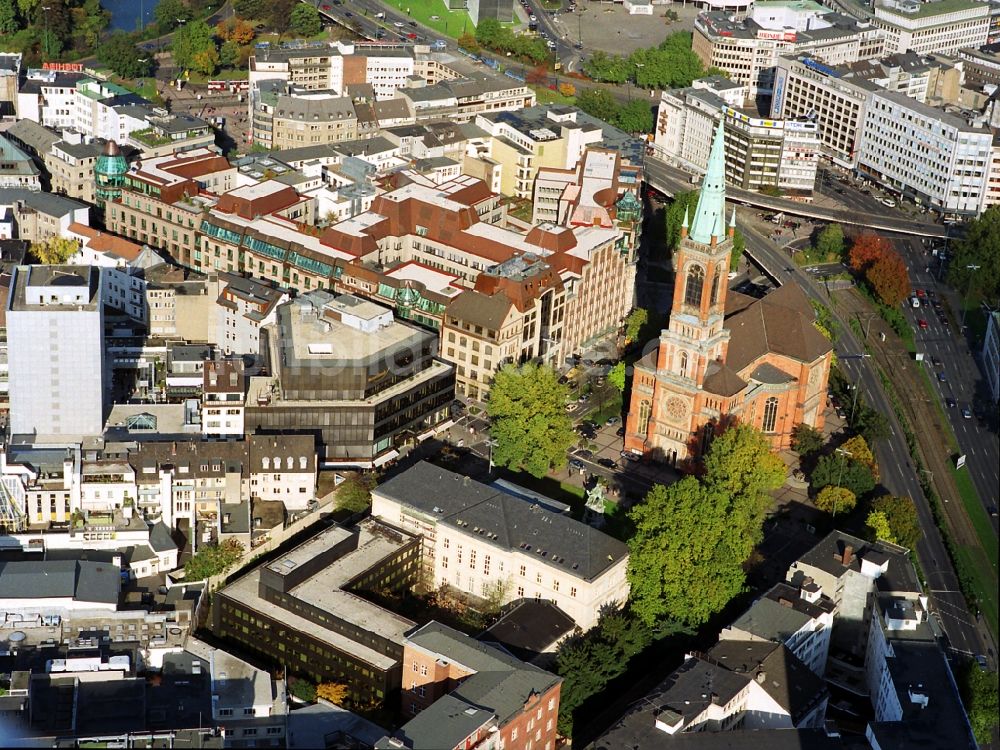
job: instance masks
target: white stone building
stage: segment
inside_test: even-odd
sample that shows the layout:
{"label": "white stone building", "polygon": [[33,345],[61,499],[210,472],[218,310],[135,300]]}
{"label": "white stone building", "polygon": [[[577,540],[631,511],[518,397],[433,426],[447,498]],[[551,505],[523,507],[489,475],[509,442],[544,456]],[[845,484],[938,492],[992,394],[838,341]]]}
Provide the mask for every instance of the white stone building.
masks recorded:
{"label": "white stone building", "polygon": [[422,462],[374,489],[372,515],[423,538],[423,564],[427,583],[480,597],[498,597],[503,604],[525,598],[551,601],[575,620],[584,631],[596,625],[601,608],[621,606],[628,599],[629,585],[626,576],[628,553],[626,545],[588,526],[547,509],[532,501]]}
{"label": "white stone building", "polygon": [[978,48],[986,43],[991,23],[989,4],[972,0],[943,0],[928,2],[917,0],[875,0],[872,23],[885,38],[885,51],[889,54],[898,52],[935,53],[950,54],[963,47]]}
{"label": "white stone building", "polygon": [[94,267],[68,266],[20,266],[15,269],[6,311],[8,342],[11,404],[10,429],[12,434],[31,436],[34,441],[98,436],[102,434],[108,398],[109,374],[105,359],[103,303],[101,297],[101,270]]}

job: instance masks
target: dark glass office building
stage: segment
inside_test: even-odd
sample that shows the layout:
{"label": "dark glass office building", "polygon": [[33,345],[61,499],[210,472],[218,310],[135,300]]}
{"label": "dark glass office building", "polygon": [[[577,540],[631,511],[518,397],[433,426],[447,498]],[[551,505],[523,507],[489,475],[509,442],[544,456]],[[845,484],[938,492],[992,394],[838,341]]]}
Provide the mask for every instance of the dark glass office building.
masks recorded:
{"label": "dark glass office building", "polygon": [[279,308],[276,325],[266,329],[268,367],[273,376],[251,378],[245,419],[247,432],[312,432],[316,437],[321,462],[376,467],[398,456],[397,448],[436,428],[449,417],[448,405],[454,397],[454,367],[435,358],[438,340],[434,333],[393,319],[392,310],[348,294],[336,297],[325,291],[313,291]]}

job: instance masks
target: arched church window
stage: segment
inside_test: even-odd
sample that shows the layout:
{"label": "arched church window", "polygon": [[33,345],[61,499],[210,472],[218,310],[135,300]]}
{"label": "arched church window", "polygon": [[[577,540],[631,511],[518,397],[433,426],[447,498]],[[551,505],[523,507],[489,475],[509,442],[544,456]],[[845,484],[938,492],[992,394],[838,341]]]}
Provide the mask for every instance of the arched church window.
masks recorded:
{"label": "arched church window", "polygon": [[723,267],[720,266],[715,273],[711,291],[711,304],[713,305],[717,304],[720,298],[723,281]]}
{"label": "arched church window", "polygon": [[700,307],[702,298],[704,279],[704,269],[698,265],[690,265],[687,275],[684,300],[685,304],[695,307]]}
{"label": "arched church window", "polygon": [[638,417],[637,432],[641,434],[646,434],[651,413],[650,403],[647,399],[640,402]]}
{"label": "arched church window", "polygon": [[763,423],[762,428],[765,433],[772,433],[775,429],[778,407],[778,399],[775,397],[769,397],[765,403],[763,415]]}

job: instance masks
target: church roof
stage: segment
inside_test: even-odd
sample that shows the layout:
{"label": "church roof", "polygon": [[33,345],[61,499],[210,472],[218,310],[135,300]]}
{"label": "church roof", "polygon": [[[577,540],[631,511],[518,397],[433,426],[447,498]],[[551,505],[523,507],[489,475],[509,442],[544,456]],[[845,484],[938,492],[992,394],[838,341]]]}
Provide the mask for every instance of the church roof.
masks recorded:
{"label": "church roof", "polygon": [[703,382],[703,390],[716,395],[727,397],[735,395],[747,387],[747,383],[743,380],[735,370],[723,362],[713,361],[708,364]]}
{"label": "church roof", "polygon": [[813,325],[815,314],[807,298],[797,285],[787,284],[727,319],[726,326],[731,334],[727,355],[727,364],[737,371],[742,371],[761,357],[769,353],[780,354],[802,362],[812,362],[831,350],[832,344]]}
{"label": "church roof", "polygon": [[704,244],[710,244],[713,236],[721,240],[725,235],[725,152],[723,123],[721,119],[713,141],[704,179],[701,186],[697,205],[691,225],[689,235],[692,240]]}

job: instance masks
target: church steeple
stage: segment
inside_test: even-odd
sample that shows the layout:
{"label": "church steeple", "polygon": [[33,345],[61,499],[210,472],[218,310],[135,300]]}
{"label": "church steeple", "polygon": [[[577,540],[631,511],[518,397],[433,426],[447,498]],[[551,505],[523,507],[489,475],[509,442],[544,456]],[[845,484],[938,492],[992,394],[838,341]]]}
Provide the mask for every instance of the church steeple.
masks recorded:
{"label": "church steeple", "polygon": [[722,239],[722,229],[725,225],[725,138],[723,121],[720,120],[713,142],[704,179],[702,183],[696,210],[691,226],[689,236],[692,240],[706,245],[713,244],[713,237],[718,241]]}

